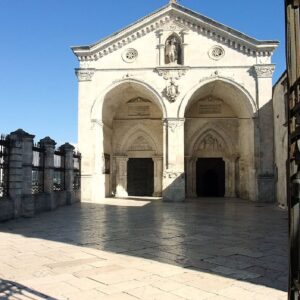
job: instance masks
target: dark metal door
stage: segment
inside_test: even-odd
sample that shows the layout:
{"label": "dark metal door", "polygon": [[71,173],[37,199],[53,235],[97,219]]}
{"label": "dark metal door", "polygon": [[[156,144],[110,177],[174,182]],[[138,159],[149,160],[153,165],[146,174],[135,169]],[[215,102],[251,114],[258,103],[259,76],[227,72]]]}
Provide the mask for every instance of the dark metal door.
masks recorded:
{"label": "dark metal door", "polygon": [[127,181],[127,188],[129,196],[152,196],[154,191],[154,164],[152,158],[131,158],[128,160]]}

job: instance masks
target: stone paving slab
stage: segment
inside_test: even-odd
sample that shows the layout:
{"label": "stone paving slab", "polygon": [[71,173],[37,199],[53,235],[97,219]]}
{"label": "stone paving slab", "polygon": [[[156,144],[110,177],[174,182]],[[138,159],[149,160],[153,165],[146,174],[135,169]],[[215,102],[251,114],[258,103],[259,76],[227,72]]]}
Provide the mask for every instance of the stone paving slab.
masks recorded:
{"label": "stone paving slab", "polygon": [[123,200],[107,199],[102,203],[83,203],[61,209],[54,212],[41,214],[30,219],[20,219],[0,224],[0,299],[79,299],[115,299],[119,300],[134,299],[196,299],[223,300],[233,299],[253,300],[268,299],[282,300],[287,298],[287,213],[269,204],[258,204],[236,199],[201,199],[184,203],[164,203],[158,200],[153,201]]}

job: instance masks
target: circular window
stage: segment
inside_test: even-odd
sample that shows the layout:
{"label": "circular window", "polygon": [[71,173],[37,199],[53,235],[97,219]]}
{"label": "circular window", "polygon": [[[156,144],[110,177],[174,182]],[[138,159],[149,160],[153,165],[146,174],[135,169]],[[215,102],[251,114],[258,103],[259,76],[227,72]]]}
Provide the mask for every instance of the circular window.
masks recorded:
{"label": "circular window", "polygon": [[225,54],[225,50],[220,46],[216,46],[212,47],[209,51],[209,54],[210,58],[215,59],[213,60],[218,60],[222,58]]}
{"label": "circular window", "polygon": [[122,56],[123,60],[128,63],[132,63],[133,62],[137,59],[138,55],[138,54],[137,50],[136,50],[132,48],[128,49],[122,54]]}

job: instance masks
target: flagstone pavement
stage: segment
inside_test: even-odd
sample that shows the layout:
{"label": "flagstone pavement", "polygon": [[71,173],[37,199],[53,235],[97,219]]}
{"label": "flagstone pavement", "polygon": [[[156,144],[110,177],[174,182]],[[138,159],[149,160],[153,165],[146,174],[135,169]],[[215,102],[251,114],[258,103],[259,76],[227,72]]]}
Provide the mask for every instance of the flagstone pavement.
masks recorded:
{"label": "flagstone pavement", "polygon": [[254,203],[238,199],[199,199],[182,203],[165,203],[160,200],[144,199],[107,199],[94,203],[82,203],[38,215],[33,218],[14,220],[0,224],[0,299],[115,299],[119,300],[154,299],[170,300],[174,299],[245,300],[287,299],[287,245],[288,241],[287,220],[287,212],[282,210],[271,204]]}

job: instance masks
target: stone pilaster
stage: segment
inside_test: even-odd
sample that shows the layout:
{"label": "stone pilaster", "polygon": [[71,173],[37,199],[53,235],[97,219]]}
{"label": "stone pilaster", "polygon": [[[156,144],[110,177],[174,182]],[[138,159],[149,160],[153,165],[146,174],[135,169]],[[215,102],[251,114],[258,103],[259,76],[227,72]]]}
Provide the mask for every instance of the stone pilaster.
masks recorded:
{"label": "stone pilaster", "polygon": [[73,188],[74,176],[74,167],[73,154],[75,147],[68,143],[66,143],[60,147],[60,151],[61,149],[65,154],[65,181],[66,201],[67,205],[72,205],[75,201],[75,197]]}
{"label": "stone pilaster", "polygon": [[274,151],[273,126],[272,88],[272,76],[275,69],[274,65],[256,65],[254,67],[256,78],[257,93],[258,115],[256,127],[256,143],[260,146],[256,149],[259,160],[257,164],[258,168],[257,178],[258,190],[258,200],[265,202],[275,202],[274,194],[275,190],[274,175]]}
{"label": "stone pilaster", "polygon": [[183,29],[180,33],[182,41],[182,54],[181,52],[182,65],[186,64],[185,63],[186,53],[186,48],[188,44],[186,42],[186,35],[188,35],[188,31],[184,30]]}
{"label": "stone pilaster", "polygon": [[184,119],[169,119],[164,119],[164,133],[165,137],[164,142],[164,149],[166,157],[166,163],[164,167],[163,176],[163,196],[164,200],[169,201],[185,201],[185,183],[184,160]]}
{"label": "stone pilaster", "polygon": [[160,66],[164,65],[165,50],[165,46],[162,42],[162,40],[163,30],[158,30],[156,33],[156,34],[158,38],[158,46],[157,44],[158,52],[158,65]]}
{"label": "stone pilaster", "polygon": [[127,167],[128,157],[126,156],[117,156],[116,159],[116,197],[122,198],[128,196],[127,189]]}
{"label": "stone pilaster", "polygon": [[44,190],[46,201],[48,205],[48,209],[51,210],[55,209],[57,206],[57,204],[54,197],[53,190],[54,165],[54,154],[56,142],[49,137],[45,137],[45,138],[40,140],[40,144],[41,146],[44,150]]}
{"label": "stone pilaster", "polygon": [[196,168],[197,158],[195,157],[187,157],[186,160],[186,170],[187,174],[186,178],[187,182],[187,197],[191,198],[195,198],[197,197],[196,186]]}
{"label": "stone pilaster", "polygon": [[156,197],[161,197],[162,195],[162,181],[163,163],[163,158],[161,157],[153,157],[154,167],[154,191],[153,196]]}

